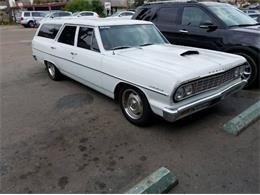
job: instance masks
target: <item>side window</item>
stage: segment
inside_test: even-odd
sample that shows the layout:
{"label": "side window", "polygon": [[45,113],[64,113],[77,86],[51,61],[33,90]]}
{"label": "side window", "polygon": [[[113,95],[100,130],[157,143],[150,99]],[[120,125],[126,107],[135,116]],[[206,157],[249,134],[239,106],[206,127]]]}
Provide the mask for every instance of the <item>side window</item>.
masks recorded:
{"label": "side window", "polygon": [[24,17],[30,17],[30,12],[24,12]]}
{"label": "side window", "polygon": [[58,42],[70,45],[74,45],[75,36],[76,28],[78,27],[74,26],[65,26],[58,40]]}
{"label": "side window", "polygon": [[209,23],[213,23],[210,17],[203,11],[199,8],[195,7],[185,7],[183,11],[182,20],[182,25],[190,26],[194,26],[197,27],[201,25],[202,24]]}
{"label": "side window", "polygon": [[94,14],[90,12],[89,13],[87,12],[79,14],[82,16],[93,16]]}
{"label": "side window", "polygon": [[43,24],[40,29],[38,35],[39,36],[51,39],[54,39],[56,36],[61,26],[62,25],[52,24]]}
{"label": "side window", "polygon": [[39,12],[32,12],[32,16],[35,17],[43,17],[45,15],[43,13]]}
{"label": "side window", "polygon": [[152,10],[147,8],[143,8],[145,9],[138,10],[138,14],[136,16],[136,20],[140,20],[151,21],[152,19]]}
{"label": "side window", "polygon": [[80,27],[78,37],[78,41],[77,45],[78,47],[90,50],[99,51],[98,45],[95,37],[94,29],[86,27]]}
{"label": "side window", "polygon": [[125,15],[126,16],[132,16],[134,14],[130,12],[126,12]]}
{"label": "side window", "polygon": [[58,16],[58,17],[71,16],[71,14],[66,12],[60,12]]}
{"label": "side window", "polygon": [[99,48],[95,35],[95,33],[93,33],[92,44],[92,50],[99,52],[100,52]]}
{"label": "side window", "polygon": [[157,16],[155,21],[159,22],[157,23],[168,24],[174,24],[176,22],[178,11],[178,7],[166,7],[159,9],[159,11],[157,12]]}
{"label": "side window", "polygon": [[50,16],[54,18],[56,17],[59,17],[60,16],[59,13],[54,13]]}

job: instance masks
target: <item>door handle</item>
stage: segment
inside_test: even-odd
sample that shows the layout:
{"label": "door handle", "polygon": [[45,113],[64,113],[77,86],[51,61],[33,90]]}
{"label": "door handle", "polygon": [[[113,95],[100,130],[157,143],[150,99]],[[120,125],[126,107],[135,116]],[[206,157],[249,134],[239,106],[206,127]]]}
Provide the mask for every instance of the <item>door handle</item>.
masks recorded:
{"label": "door handle", "polygon": [[52,49],[56,49],[56,47],[51,46],[50,48]]}
{"label": "door handle", "polygon": [[75,56],[76,54],[77,56],[77,53],[71,52],[70,53],[70,54]]}
{"label": "door handle", "polygon": [[179,31],[179,32],[184,33],[188,33],[188,31],[184,29],[180,30]]}

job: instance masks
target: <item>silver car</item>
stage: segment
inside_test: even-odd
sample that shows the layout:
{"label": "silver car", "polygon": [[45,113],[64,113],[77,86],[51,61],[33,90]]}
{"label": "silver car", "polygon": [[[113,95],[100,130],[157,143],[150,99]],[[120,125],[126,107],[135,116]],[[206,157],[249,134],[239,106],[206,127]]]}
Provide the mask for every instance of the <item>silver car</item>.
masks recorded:
{"label": "silver car", "polygon": [[18,18],[18,23],[22,24],[24,27],[28,27],[32,28],[38,25],[36,24],[39,24],[39,21],[47,15],[47,12],[41,11],[24,11],[20,14],[22,15]]}

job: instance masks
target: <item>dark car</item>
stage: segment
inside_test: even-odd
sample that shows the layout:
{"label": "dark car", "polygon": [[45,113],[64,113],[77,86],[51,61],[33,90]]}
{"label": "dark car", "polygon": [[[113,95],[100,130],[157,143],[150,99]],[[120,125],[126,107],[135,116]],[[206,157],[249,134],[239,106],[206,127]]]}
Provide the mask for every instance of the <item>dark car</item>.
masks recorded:
{"label": "dark car", "polygon": [[248,77],[247,89],[248,88],[259,84],[259,70],[260,38],[260,27],[259,23],[235,7],[225,3],[209,2],[202,2],[188,1],[186,2],[161,2],[145,4],[137,9],[135,14],[132,19],[152,21],[166,37],[171,43],[181,45],[204,48],[232,53],[244,56],[247,60],[249,64],[244,75]]}
{"label": "dark car", "polygon": [[260,13],[256,13],[258,14],[248,14],[248,15],[259,23],[260,21]]}

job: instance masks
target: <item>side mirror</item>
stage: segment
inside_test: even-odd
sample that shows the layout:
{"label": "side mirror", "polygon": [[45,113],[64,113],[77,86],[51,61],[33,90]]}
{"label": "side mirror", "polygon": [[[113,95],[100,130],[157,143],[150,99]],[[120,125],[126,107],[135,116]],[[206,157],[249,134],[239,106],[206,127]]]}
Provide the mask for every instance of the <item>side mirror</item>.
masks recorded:
{"label": "side mirror", "polygon": [[216,30],[218,27],[215,25],[211,23],[202,23],[201,25],[200,23],[200,28],[205,29],[209,30],[208,31],[208,32]]}

